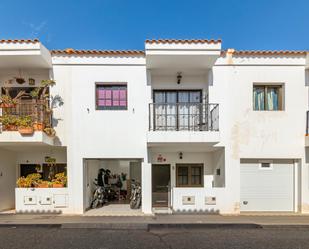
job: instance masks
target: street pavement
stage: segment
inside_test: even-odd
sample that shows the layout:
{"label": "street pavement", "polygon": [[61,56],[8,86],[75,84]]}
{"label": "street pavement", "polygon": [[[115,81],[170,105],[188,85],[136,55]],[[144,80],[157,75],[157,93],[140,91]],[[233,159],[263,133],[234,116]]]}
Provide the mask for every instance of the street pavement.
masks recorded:
{"label": "street pavement", "polygon": [[288,229],[266,228],[219,228],[197,229],[185,229],[181,228],[173,229],[166,229],[162,228],[148,231],[140,230],[115,230],[93,229],[68,229],[48,227],[32,227],[28,228],[18,227],[0,227],[0,249],[72,249],[140,249],[138,248],[153,249],[157,248],[164,249],[202,249],[206,248],[217,249],[262,249],[266,248],[277,249],[305,249],[309,248],[309,228]]}

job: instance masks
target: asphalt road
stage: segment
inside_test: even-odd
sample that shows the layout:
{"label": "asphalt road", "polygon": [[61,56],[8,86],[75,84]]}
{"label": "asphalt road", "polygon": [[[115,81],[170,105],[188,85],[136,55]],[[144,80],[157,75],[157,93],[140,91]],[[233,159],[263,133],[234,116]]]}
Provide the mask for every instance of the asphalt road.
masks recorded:
{"label": "asphalt road", "polygon": [[228,228],[190,230],[186,229],[167,230],[167,229],[147,232],[135,230],[128,231],[124,230],[112,231],[97,229],[71,229],[49,228],[0,228],[0,249],[13,249],[17,248],[24,249],[104,249],[136,249],[140,248],[151,249],[155,248],[166,249],[176,248],[179,249],[200,249],[204,248],[219,249],[227,248],[230,249],[262,249],[266,248],[277,249],[305,249],[309,248],[309,229],[242,229]]}

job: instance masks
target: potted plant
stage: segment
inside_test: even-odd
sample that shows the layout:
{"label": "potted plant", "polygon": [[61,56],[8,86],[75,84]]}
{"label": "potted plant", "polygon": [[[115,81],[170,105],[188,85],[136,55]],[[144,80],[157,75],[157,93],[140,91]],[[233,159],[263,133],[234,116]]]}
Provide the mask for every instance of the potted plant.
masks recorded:
{"label": "potted plant", "polygon": [[35,131],[43,131],[45,127],[45,124],[41,122],[37,122],[37,121],[33,123],[33,127]]}
{"label": "potted plant", "polygon": [[23,90],[19,91],[17,95],[13,98],[11,97],[10,92],[11,87],[3,87],[2,89],[4,90],[4,94],[1,95],[1,99],[0,106],[2,108],[12,108],[16,106],[17,102],[22,96],[26,95],[26,91]]}
{"label": "potted plant", "polygon": [[3,130],[8,131],[16,131],[17,129],[17,118],[15,116],[7,114],[4,115],[0,117],[0,122],[2,123],[3,129]]}
{"label": "potted plant", "polygon": [[44,132],[50,137],[55,137],[56,136],[56,132],[53,128],[49,127],[48,127],[44,129]]}
{"label": "potted plant", "polygon": [[32,135],[34,131],[33,124],[33,122],[31,116],[26,116],[22,117],[19,117],[18,120],[17,124],[18,126],[18,130],[21,135]]}
{"label": "potted plant", "polygon": [[24,78],[20,77],[15,77],[15,79],[18,84],[22,84],[26,82]]}
{"label": "potted plant", "polygon": [[63,171],[62,173],[60,173],[56,174],[54,179],[52,180],[53,188],[62,188],[66,186],[67,182],[67,177]]}
{"label": "potted plant", "polygon": [[36,187],[39,188],[49,188],[50,187],[50,183],[47,181],[41,180],[40,179],[37,183]]}
{"label": "potted plant", "polygon": [[15,107],[17,103],[16,104],[16,100],[11,98],[11,97],[7,95],[3,95],[1,96],[1,100],[0,107],[3,108],[11,108]]}
{"label": "potted plant", "polygon": [[24,177],[21,177],[17,180],[16,184],[18,188],[30,188],[31,186],[31,182],[29,181],[30,180]]}
{"label": "potted plant", "polygon": [[17,187],[24,188],[37,187],[40,181],[41,177],[41,175],[37,173],[35,173],[27,175],[27,177],[22,177],[18,178],[17,183],[16,181]]}

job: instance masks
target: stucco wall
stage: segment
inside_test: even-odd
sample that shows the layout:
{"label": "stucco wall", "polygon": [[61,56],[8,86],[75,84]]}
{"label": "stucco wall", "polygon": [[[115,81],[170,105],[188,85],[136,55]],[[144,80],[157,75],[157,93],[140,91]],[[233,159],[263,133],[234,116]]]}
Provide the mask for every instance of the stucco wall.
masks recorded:
{"label": "stucco wall", "polygon": [[[240,185],[239,172],[240,158],[255,158],[274,159],[278,158],[301,159],[301,173],[304,180],[301,187],[303,205],[307,205],[308,201],[308,186],[306,177],[308,170],[308,164],[304,163],[305,151],[304,147],[305,119],[308,106],[308,91],[305,81],[305,71],[302,58],[284,58],[276,59],[255,58],[251,58],[235,59],[235,65],[225,65],[223,58],[219,60],[217,64],[213,69],[213,83],[209,88],[210,96],[210,102],[215,102],[220,104],[220,129],[221,141],[218,145],[225,147],[226,177],[226,186],[229,191],[236,209],[238,205]],[[282,111],[253,111],[253,83],[280,83],[284,84],[284,95],[285,109]]]}

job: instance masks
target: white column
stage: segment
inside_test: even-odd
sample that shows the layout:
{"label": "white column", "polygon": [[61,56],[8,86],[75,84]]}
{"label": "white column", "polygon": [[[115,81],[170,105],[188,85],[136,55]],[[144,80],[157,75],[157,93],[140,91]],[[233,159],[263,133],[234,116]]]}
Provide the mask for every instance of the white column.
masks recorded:
{"label": "white column", "polygon": [[300,211],[299,208],[299,177],[299,162],[298,160],[294,160],[294,191],[294,212],[296,212]]}
{"label": "white column", "polygon": [[151,164],[149,163],[143,162],[142,165],[142,209],[143,213],[147,214],[151,214],[152,212],[152,171]]}

